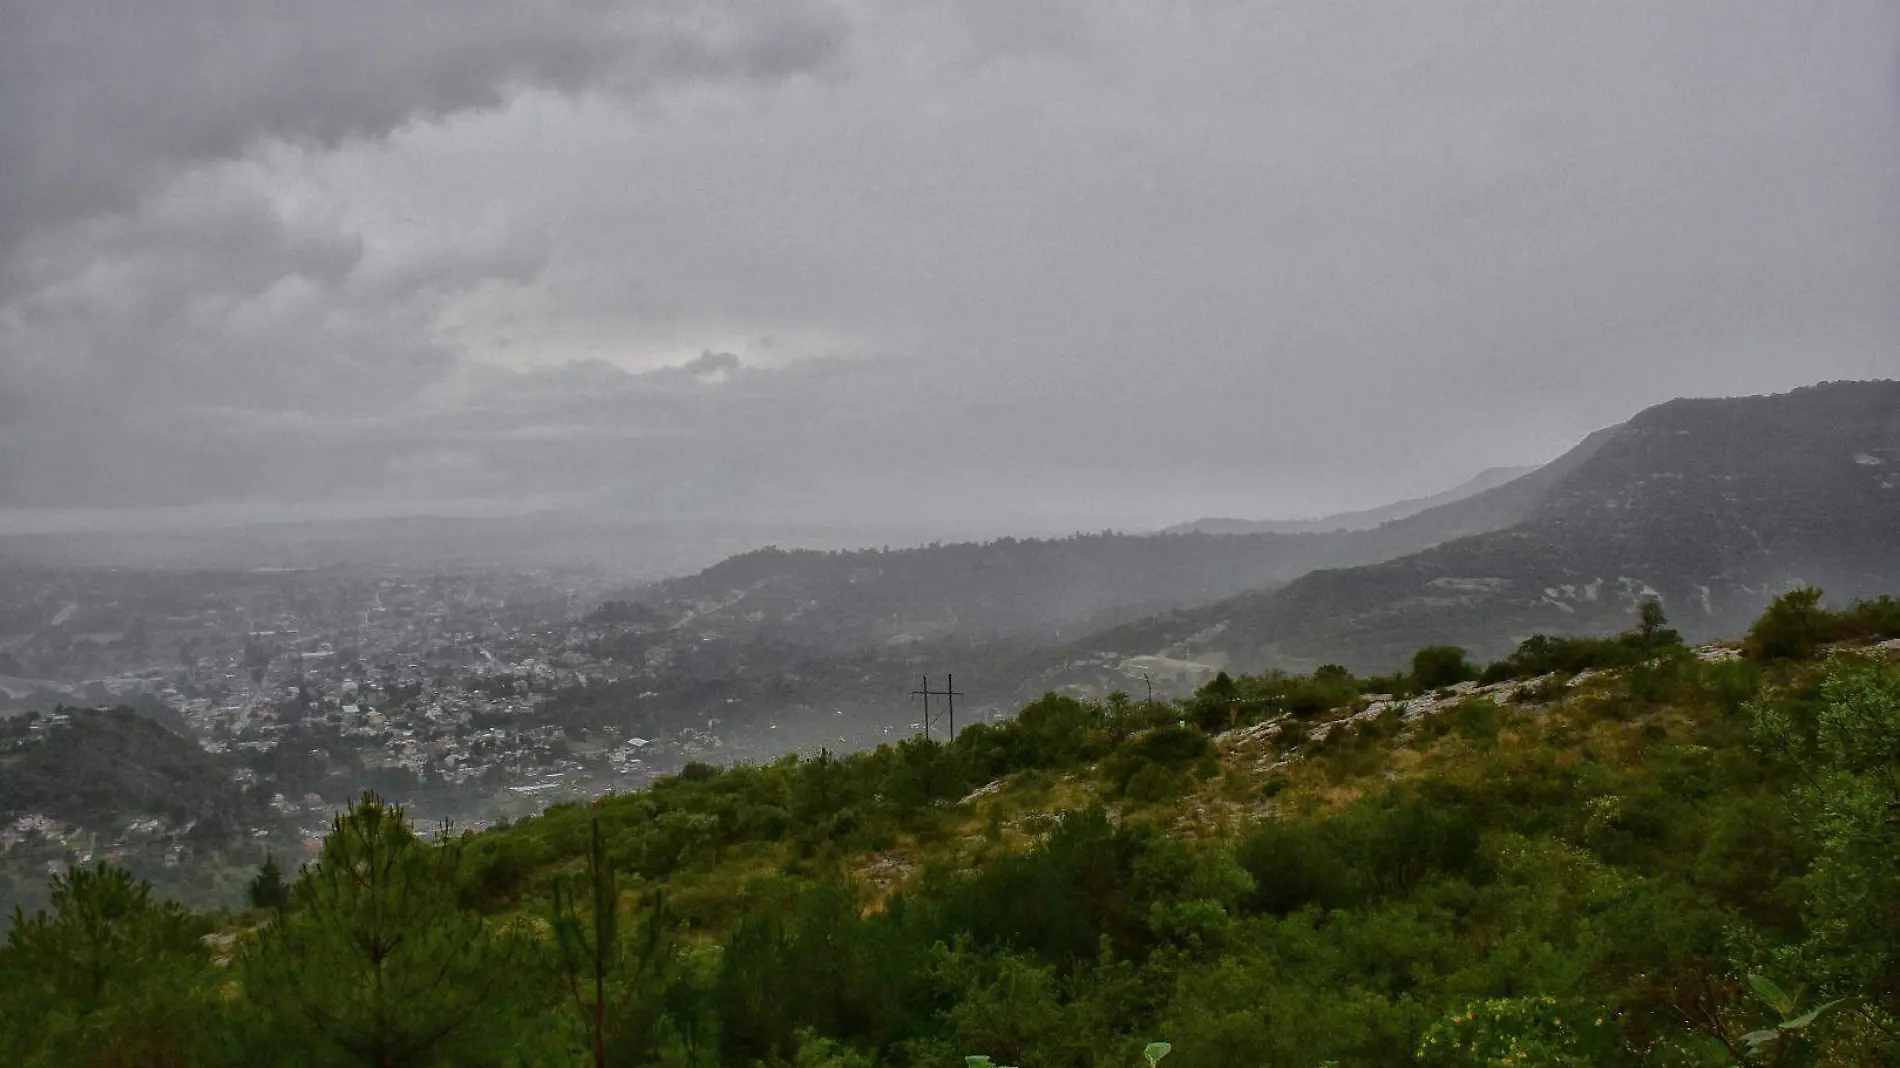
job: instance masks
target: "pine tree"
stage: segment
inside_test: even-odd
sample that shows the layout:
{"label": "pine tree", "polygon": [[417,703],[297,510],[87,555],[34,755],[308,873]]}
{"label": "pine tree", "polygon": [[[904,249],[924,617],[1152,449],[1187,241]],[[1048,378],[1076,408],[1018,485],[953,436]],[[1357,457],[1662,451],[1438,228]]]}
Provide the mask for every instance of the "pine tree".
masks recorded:
{"label": "pine tree", "polygon": [[251,907],[259,909],[282,909],[288,904],[289,889],[283,880],[281,871],[276,863],[273,855],[267,853],[266,857],[258,872],[250,882],[247,892]]}
{"label": "pine tree", "polygon": [[[628,947],[620,938],[618,877],[608,859],[598,819],[592,821],[584,880],[559,875],[552,881],[552,925],[560,969],[573,1007],[587,1031],[595,1068],[606,1068],[609,1051],[627,1024],[631,1004],[661,962],[665,927],[664,905],[655,904],[636,946]],[[585,893],[589,903],[583,912],[577,898],[577,889]]]}
{"label": "pine tree", "polygon": [[189,915],[173,903],[153,900],[150,886],[123,869],[105,864],[79,869],[53,879],[51,909],[28,917],[16,908],[8,940],[0,952],[0,1060],[10,1065],[62,1065],[87,1063],[162,1064],[195,1063],[194,1053],[210,1033],[216,1003],[211,962]]}
{"label": "pine tree", "polygon": [[532,974],[523,976],[530,944],[516,930],[492,931],[479,915],[461,910],[457,897],[462,850],[456,841],[425,842],[414,833],[401,808],[369,793],[334,820],[318,860],[291,886],[289,907],[265,930],[243,961],[244,987],[252,1002],[271,1018],[274,1044],[293,1043],[295,1063],[342,1063],[389,1068],[435,1062],[460,1049],[476,1048],[507,1022],[513,994],[533,992]]}

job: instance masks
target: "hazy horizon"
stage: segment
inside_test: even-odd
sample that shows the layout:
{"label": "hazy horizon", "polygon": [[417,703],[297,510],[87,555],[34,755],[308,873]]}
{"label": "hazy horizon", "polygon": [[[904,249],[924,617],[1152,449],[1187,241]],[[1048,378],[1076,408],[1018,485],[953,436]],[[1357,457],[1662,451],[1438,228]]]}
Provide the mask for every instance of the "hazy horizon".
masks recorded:
{"label": "hazy horizon", "polygon": [[847,516],[828,524],[818,520],[773,521],[770,516],[752,520],[728,518],[685,520],[652,519],[633,509],[597,509],[564,501],[529,498],[399,502],[246,503],[134,507],[60,508],[0,508],[0,536],[75,533],[199,533],[277,527],[321,526],[359,522],[418,520],[505,520],[562,516],[590,525],[689,529],[710,527],[806,529],[848,533],[854,528],[905,534],[920,543],[948,535],[963,539],[984,540],[1008,536],[1045,537],[1110,530],[1133,534],[1151,533],[1182,522],[1213,517],[1293,522],[1310,521],[1422,499],[1459,488],[1485,472],[1500,468],[1534,469],[1553,457],[1526,464],[1497,464],[1426,484],[1393,498],[1366,498],[1306,514],[1269,514],[1243,496],[1216,498],[1231,503],[1229,512],[1207,512],[1190,515],[1167,512],[1155,519],[1071,523],[1039,517],[1004,516],[974,523],[936,520],[879,524],[875,517]]}

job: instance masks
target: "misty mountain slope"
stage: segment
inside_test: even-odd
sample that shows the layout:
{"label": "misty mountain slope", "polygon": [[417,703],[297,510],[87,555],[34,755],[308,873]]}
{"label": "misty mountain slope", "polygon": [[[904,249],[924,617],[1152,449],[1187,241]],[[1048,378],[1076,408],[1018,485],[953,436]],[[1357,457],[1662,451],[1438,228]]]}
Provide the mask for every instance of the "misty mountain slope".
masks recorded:
{"label": "misty mountain slope", "polygon": [[1227,517],[1206,517],[1167,528],[1160,533],[1246,534],[1267,533],[1319,533],[1346,530],[1367,530],[1388,522],[1405,518],[1434,507],[1455,502],[1510,482],[1537,469],[1537,465],[1487,468],[1463,483],[1438,493],[1399,501],[1373,508],[1339,513],[1312,519],[1243,519]]}
{"label": "misty mountain slope", "polygon": [[1389,559],[1460,538],[1510,528],[1528,519],[1542,506],[1551,490],[1589,460],[1617,428],[1612,427],[1594,432],[1577,445],[1549,463],[1496,486],[1366,530],[1339,535],[1357,545],[1365,563]]}
{"label": "misty mountain slope", "polygon": [[1282,582],[1317,567],[1358,560],[1359,547],[1320,535],[1229,537],[1182,535],[1147,537],[1106,534],[1047,540],[1007,539],[886,551],[826,552],[769,548],[735,556],[695,575],[662,583],[635,596],[669,628],[739,638],[771,636],[807,648],[840,652],[871,645],[898,644],[951,635],[1010,635],[1048,641],[1098,626]]}
{"label": "misty mountain slope", "polygon": [[1542,468],[1372,528],[1315,533],[1243,534],[1080,535],[1064,539],[1006,539],[985,543],[938,544],[914,549],[829,552],[767,548],[729,558],[695,575],[663,582],[633,595],[652,627],[735,638],[767,637],[808,649],[836,652],[945,637],[1003,637],[1043,641],[1282,584],[1317,569],[1379,562],[1462,536],[1509,527],[1535,511],[1552,485],[1595,451],[1600,433]]}
{"label": "misty mountain slope", "polygon": [[1706,538],[1728,567],[1742,571],[1763,560],[1835,559],[1861,551],[1891,557],[1896,547],[1895,507],[1900,504],[1900,382],[1828,383],[1781,395],[1723,400],[1674,400],[1647,410],[1629,421],[1573,476],[1553,485],[1531,520],[1554,536],[1638,555],[1686,538]]}
{"label": "misty mountain slope", "polygon": [[1643,596],[1659,596],[1678,627],[1693,635],[1718,633],[1741,626],[1777,592],[1797,584],[1820,584],[1837,600],[1888,591],[1900,584],[1900,382],[1834,383],[1769,397],[1671,401],[1591,438],[1587,452],[1548,486],[1527,519],[1513,527],[1456,540],[1374,565],[1314,572],[1281,588],[1105,632],[1078,644],[1079,648],[1197,660],[1210,665],[1311,664],[1330,657],[1357,668],[1380,670],[1395,666],[1420,645],[1442,641],[1464,645],[1483,657],[1500,655],[1531,632],[1581,632],[1620,628]]}
{"label": "misty mountain slope", "polygon": [[[998,716],[1071,674],[1077,660],[1104,665],[1091,638],[1077,657],[1074,636],[1284,583],[1313,570],[1390,560],[1450,539],[1512,526],[1537,509],[1552,486],[1590,457],[1608,435],[1600,431],[1545,467],[1480,492],[1368,530],[1298,535],[1104,535],[943,545],[895,551],[816,552],[766,549],[733,557],[696,575],[661,583],[604,606],[585,620],[594,652],[640,667],[636,675],[612,684],[564,694],[554,715],[564,722],[599,722],[626,717],[629,706],[678,719],[718,718],[729,726],[777,730],[780,743],[844,744],[855,727],[879,730],[912,717],[901,702],[920,672],[952,672],[966,680],[972,710]],[[1113,655],[1104,662],[1116,689],[1129,682]],[[1142,652],[1167,643],[1154,637],[1131,644]],[[643,732],[662,729],[658,720],[641,720]]]}

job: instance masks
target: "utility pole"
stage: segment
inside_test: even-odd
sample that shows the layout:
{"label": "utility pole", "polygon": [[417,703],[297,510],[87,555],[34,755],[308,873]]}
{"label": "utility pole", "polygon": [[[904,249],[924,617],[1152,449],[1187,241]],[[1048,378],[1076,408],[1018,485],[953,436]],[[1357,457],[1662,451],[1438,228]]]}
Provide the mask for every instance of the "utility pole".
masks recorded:
{"label": "utility pole", "polygon": [[929,711],[929,697],[934,696],[946,698],[947,726],[947,737],[954,740],[955,734],[954,701],[957,696],[964,696],[954,688],[953,675],[946,674],[946,688],[941,691],[930,690],[927,673],[922,679],[920,689],[911,692],[912,697],[920,697],[923,701],[922,736],[927,740],[930,733],[932,718]]}
{"label": "utility pole", "polygon": [[922,736],[927,740],[929,736],[930,726],[929,699],[931,695],[927,674],[922,677],[920,688],[912,692],[912,697],[920,697],[923,702],[923,710],[921,718]]}

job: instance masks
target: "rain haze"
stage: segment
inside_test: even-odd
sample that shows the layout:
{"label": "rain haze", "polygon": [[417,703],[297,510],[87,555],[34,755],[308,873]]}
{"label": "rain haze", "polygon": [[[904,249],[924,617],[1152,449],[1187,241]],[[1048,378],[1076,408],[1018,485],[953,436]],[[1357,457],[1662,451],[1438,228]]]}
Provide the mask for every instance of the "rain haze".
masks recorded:
{"label": "rain haze", "polygon": [[852,525],[972,536],[1160,526],[1201,515],[1307,516],[1441,490],[1485,467],[1546,461],[1595,429],[1672,396],[1747,394],[1900,371],[1900,13],[1893,3],[1423,4],[1054,3],[488,4],[14,2],[0,11],[0,511],[13,529],[124,528],[363,516],[545,513],[770,530]]}
{"label": "rain haze", "polygon": [[665,1068],[1029,1068],[1371,1065],[1900,1065],[1900,790],[1900,12],[1889,0],[0,0],[0,1066],[643,1065]]}

